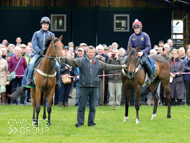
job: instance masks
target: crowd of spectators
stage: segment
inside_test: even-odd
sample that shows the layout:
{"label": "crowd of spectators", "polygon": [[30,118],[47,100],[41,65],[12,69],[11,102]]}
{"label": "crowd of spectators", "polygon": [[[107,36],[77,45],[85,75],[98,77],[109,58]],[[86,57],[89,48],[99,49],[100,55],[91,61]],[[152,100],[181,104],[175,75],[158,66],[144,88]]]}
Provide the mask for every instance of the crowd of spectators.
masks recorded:
{"label": "crowd of spectators", "polygon": [[[1,101],[2,105],[9,104],[17,105],[18,104],[22,105],[26,105],[27,102],[31,102],[31,95],[30,90],[27,90],[25,94],[21,96],[18,103],[18,99],[11,99],[6,95],[12,93],[21,85],[22,77],[29,63],[35,52],[33,50],[32,43],[28,41],[27,45],[23,44],[21,38],[17,36],[16,40],[16,44],[11,44],[5,38],[0,45],[0,85]],[[170,63],[171,69],[170,85],[172,104],[173,106],[177,105],[181,105],[185,104],[190,105],[190,74],[174,74],[177,72],[190,72],[190,49],[186,49],[182,47],[178,49],[173,48],[173,40],[169,38],[165,44],[162,40],[149,51],[150,55],[155,54],[162,56]],[[119,106],[124,105],[125,101],[125,97],[122,91],[122,84],[120,76],[121,71],[119,70],[107,72],[100,70],[99,73],[99,85],[98,92],[95,102],[96,106],[102,106],[102,101],[109,106]],[[61,87],[55,91],[55,96],[54,105],[59,105],[59,107],[67,107],[69,98],[72,98],[71,94],[74,86],[76,87],[76,104],[77,108],[79,104],[79,69],[64,63],[65,64],[60,64],[61,69],[60,70],[61,76],[73,76],[71,83],[67,84],[63,84],[61,81]],[[114,42],[108,46],[104,44],[96,45],[96,59],[109,64],[121,65],[126,56],[126,50],[118,45],[118,43]],[[83,58],[86,54],[86,49],[88,45],[86,43],[82,43],[78,46],[74,46],[74,42],[69,42],[64,48],[65,55],[70,59],[79,58]],[[142,92],[140,93],[145,96],[141,100],[141,105],[148,105],[146,104],[153,105],[154,103],[153,97],[151,94],[148,85],[145,90],[143,88],[142,91],[146,90],[146,94]],[[159,84],[157,92],[159,97],[159,102],[156,104],[162,105],[166,105],[165,94],[161,84]],[[16,78],[11,82],[9,82],[9,77],[10,73],[14,71],[16,68]],[[130,105],[134,106],[135,101],[134,93],[131,93]],[[101,76],[104,74],[111,74],[108,76]],[[88,107],[88,101],[86,105]]]}

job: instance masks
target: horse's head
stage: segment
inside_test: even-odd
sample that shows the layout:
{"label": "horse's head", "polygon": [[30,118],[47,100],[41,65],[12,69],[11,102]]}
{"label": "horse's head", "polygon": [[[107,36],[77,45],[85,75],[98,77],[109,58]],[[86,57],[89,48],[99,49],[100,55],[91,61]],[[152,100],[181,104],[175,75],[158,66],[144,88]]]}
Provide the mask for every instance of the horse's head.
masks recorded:
{"label": "horse's head", "polygon": [[52,53],[50,54],[54,57],[64,57],[64,55],[63,46],[64,46],[62,42],[61,42],[63,35],[62,35],[58,38],[54,38],[54,37],[50,35],[51,39],[51,42],[49,46],[51,46],[51,51]]}
{"label": "horse's head", "polygon": [[127,57],[126,65],[127,64],[128,65],[128,69],[127,70],[129,75],[131,75],[131,76],[135,74],[135,70],[138,64],[139,59],[138,54],[138,52],[140,48],[140,47],[139,45],[136,49],[129,47],[131,46],[128,46]]}

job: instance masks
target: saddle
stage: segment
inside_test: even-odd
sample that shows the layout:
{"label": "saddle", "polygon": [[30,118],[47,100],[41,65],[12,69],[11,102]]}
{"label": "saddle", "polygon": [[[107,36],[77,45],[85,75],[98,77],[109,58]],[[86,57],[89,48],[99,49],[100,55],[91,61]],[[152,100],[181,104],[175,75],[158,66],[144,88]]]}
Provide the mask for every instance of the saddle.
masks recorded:
{"label": "saddle", "polygon": [[[155,60],[153,58],[149,57],[147,57],[147,62],[152,72],[152,74],[155,78],[156,65]],[[142,64],[141,67],[144,71],[145,69]]]}

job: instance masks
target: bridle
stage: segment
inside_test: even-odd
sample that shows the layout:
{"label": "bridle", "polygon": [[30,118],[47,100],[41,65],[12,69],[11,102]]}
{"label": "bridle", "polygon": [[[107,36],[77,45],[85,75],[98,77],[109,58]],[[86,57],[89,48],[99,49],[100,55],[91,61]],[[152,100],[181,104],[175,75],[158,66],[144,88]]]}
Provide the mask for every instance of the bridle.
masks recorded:
{"label": "bridle", "polygon": [[46,57],[50,59],[50,69],[47,71],[43,69],[43,65],[42,67],[41,64],[42,66],[42,60],[40,63],[40,68],[41,66],[42,68],[43,72],[47,73],[45,74],[49,74],[49,73],[53,68],[54,70],[54,68],[56,61],[56,57],[58,57],[54,52],[54,43],[61,40],[57,39],[59,38],[55,38],[55,39],[51,41],[51,56],[42,55],[42,57]]}
{"label": "bridle", "polygon": [[[135,76],[139,69],[141,68],[142,62],[140,58],[141,57],[138,57],[136,66],[135,67],[133,71],[131,72],[128,71],[128,64],[127,62],[127,67],[122,69],[123,74],[131,80],[131,79],[135,78]],[[127,60],[126,59],[126,61],[127,61]],[[126,71],[127,71],[127,72],[126,73]]]}

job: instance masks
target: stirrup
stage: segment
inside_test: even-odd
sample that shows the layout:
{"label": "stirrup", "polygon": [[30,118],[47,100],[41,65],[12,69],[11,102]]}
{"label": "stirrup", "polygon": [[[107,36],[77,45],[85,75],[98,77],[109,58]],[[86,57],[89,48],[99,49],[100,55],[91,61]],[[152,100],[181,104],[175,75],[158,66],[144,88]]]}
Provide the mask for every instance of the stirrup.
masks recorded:
{"label": "stirrup", "polygon": [[154,78],[153,77],[149,77],[148,82],[150,84],[153,82]]}
{"label": "stirrup", "polygon": [[27,82],[27,86],[33,86],[33,82],[30,78]]}
{"label": "stirrup", "polygon": [[56,84],[55,88],[61,87],[61,84],[56,82]]}

